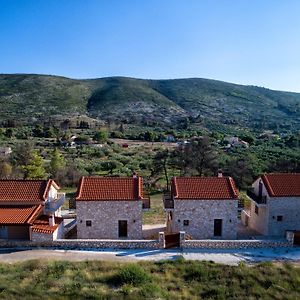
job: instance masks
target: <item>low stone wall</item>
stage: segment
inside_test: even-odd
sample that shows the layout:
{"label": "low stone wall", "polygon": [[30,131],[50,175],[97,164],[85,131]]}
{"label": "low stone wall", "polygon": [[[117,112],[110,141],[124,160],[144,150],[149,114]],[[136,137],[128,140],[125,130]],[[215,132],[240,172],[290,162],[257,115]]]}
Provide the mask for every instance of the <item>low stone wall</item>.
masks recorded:
{"label": "low stone wall", "polygon": [[210,249],[236,249],[257,248],[264,248],[287,247],[292,247],[294,244],[286,240],[186,240],[181,242],[180,246],[185,249],[195,248]]}
{"label": "low stone wall", "polygon": [[266,248],[289,247],[293,247],[293,232],[289,231],[286,234],[286,238],[278,239],[240,240],[185,240],[186,233],[182,231],[180,233],[180,247],[183,249],[196,249],[194,248],[203,249],[236,249],[259,248]]}
{"label": "low stone wall", "polygon": [[49,247],[65,249],[77,249],[100,248],[125,249],[158,249],[163,247],[163,241],[155,240],[94,240],[84,240],[76,239],[72,240],[64,239],[59,240],[51,241],[39,241],[41,242],[33,241],[9,241],[4,240],[0,241],[0,248],[6,248],[29,247]]}

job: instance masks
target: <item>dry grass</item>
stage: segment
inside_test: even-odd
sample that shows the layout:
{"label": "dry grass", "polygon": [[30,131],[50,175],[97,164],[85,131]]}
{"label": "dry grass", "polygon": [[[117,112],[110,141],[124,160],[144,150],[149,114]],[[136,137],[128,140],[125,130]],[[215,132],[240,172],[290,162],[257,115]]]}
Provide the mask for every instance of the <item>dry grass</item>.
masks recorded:
{"label": "dry grass", "polygon": [[98,261],[78,262],[48,261],[31,261],[15,264],[0,264],[0,299],[7,299],[85,299],[242,299],[300,299],[300,268],[285,263],[279,264],[264,263],[252,266],[240,265],[236,267],[216,264],[209,262],[186,261],[182,258],[175,261],[153,262],[140,262],[138,265]]}
{"label": "dry grass", "polygon": [[143,224],[164,224],[166,220],[165,217],[165,213],[163,207],[163,201],[162,194],[156,194],[151,196],[151,207],[148,211],[144,211],[143,214]]}

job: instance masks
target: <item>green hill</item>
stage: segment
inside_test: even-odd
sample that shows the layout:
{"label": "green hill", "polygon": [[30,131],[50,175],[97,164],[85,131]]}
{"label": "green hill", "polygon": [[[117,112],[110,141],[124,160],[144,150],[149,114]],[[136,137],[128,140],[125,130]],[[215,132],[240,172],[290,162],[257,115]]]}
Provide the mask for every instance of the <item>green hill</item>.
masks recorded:
{"label": "green hill", "polygon": [[17,118],[26,122],[31,122],[38,118],[57,116],[69,117],[78,114],[87,115],[94,118],[116,120],[137,123],[148,121],[173,125],[187,118],[192,122],[200,122],[205,126],[211,124],[228,125],[253,128],[281,128],[300,129],[300,94],[273,90],[252,86],[245,86],[213,80],[193,78],[189,79],[159,80],[146,80],[121,77],[113,77],[96,79],[78,80],[55,76],[26,74],[18,74],[8,75],[2,74],[0,78],[0,119],[4,120]]}

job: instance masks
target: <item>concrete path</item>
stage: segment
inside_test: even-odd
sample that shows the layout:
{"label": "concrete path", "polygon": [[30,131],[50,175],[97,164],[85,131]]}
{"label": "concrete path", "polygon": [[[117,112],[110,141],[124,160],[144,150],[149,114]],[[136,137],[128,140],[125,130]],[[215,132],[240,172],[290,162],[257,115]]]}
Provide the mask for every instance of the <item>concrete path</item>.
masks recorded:
{"label": "concrete path", "polygon": [[237,265],[241,262],[250,263],[248,264],[265,261],[285,261],[300,262],[300,247],[298,248],[285,248],[263,249],[256,249],[240,250],[236,249],[224,250],[204,250],[192,249],[184,251],[173,249],[175,250],[118,250],[100,249],[96,251],[92,249],[90,251],[60,250],[54,250],[36,249],[32,250],[24,249],[0,249],[0,262],[5,262],[10,263],[35,259],[58,260],[74,261],[95,260],[99,260],[125,262],[148,260],[152,261],[167,260],[173,260],[180,257],[183,257],[188,260],[197,260],[212,261],[223,264],[232,265]]}

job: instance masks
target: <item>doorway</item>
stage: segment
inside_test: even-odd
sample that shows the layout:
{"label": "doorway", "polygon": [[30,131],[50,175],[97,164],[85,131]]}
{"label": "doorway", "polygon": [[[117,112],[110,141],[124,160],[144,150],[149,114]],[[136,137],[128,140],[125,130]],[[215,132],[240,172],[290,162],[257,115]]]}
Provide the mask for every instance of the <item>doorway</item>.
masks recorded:
{"label": "doorway", "polygon": [[222,219],[214,219],[214,236],[222,236]]}
{"label": "doorway", "polygon": [[118,223],[118,232],[119,238],[126,237],[127,237],[127,220],[119,220]]}

